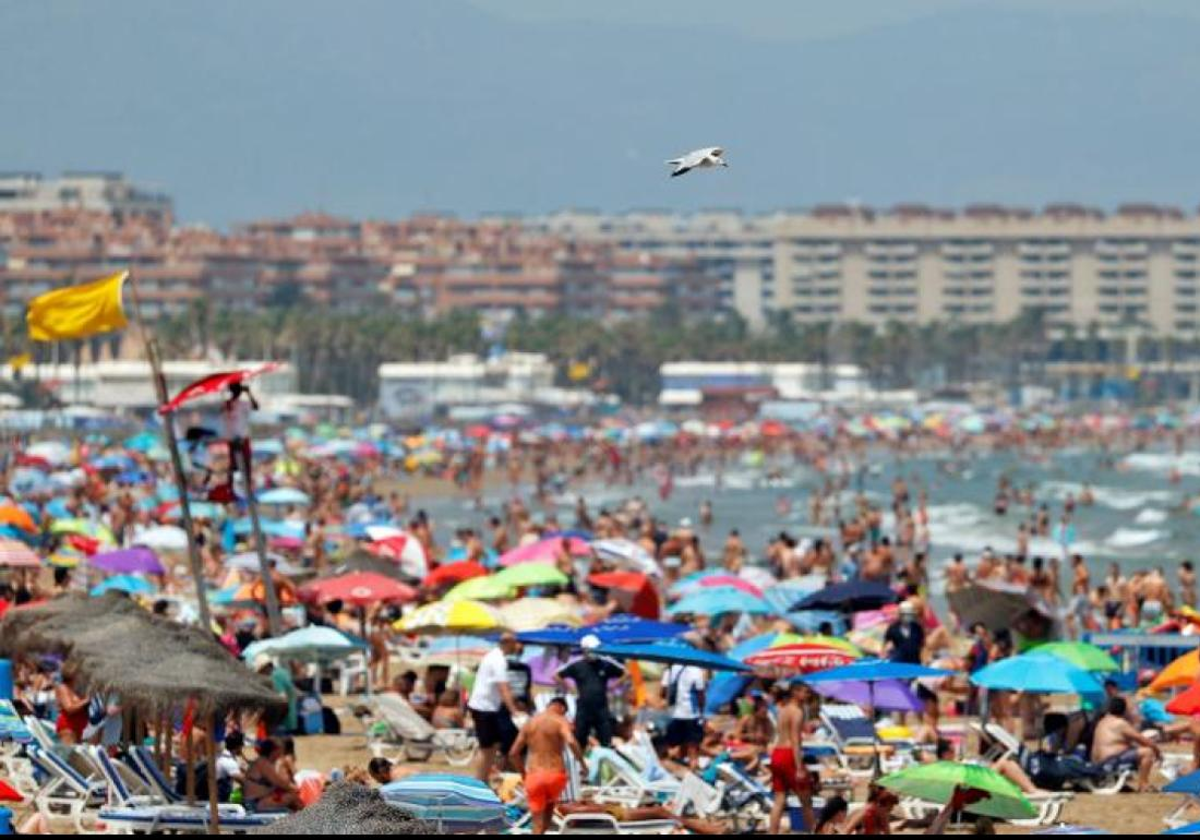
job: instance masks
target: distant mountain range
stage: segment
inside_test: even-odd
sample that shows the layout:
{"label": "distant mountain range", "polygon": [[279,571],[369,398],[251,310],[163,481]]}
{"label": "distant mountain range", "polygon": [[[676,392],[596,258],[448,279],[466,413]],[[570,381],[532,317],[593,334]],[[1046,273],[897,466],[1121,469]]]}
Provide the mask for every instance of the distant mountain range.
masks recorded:
{"label": "distant mountain range", "polygon": [[[538,212],[572,205],[599,209],[737,207],[759,210],[852,199],[875,205],[914,200],[937,204],[1158,201],[1196,207],[1200,137],[1200,19],[1132,8],[1091,12],[1082,7],[976,5],[826,40],[791,42],[705,28],[516,21],[457,0],[431,2],[275,0],[209,2],[11,0],[0,4],[0,169],[116,168],[174,194],[183,219],[216,223],[315,208],[361,216],[397,216],[419,209]],[[726,147],[730,169],[670,180],[663,161],[691,148],[717,144]]]}

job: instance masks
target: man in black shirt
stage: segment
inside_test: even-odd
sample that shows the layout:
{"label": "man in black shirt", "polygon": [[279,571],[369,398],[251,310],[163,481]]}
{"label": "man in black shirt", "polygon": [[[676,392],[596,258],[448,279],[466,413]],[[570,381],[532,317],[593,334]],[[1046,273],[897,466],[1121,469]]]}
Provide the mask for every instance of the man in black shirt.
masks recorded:
{"label": "man in black shirt", "polygon": [[924,628],[919,623],[915,607],[911,602],[904,602],[900,607],[898,620],[889,626],[884,637],[884,652],[887,659],[895,663],[920,664],[925,640]]}
{"label": "man in black shirt", "polygon": [[575,683],[577,694],[575,725],[575,738],[585,750],[589,737],[594,733],[599,744],[604,747],[611,746],[614,723],[608,704],[607,687],[609,680],[624,676],[624,669],[614,662],[597,656],[594,651],[602,644],[596,635],[587,635],[581,641],[583,658],[559,670],[556,676],[556,682],[562,689],[567,678]]}

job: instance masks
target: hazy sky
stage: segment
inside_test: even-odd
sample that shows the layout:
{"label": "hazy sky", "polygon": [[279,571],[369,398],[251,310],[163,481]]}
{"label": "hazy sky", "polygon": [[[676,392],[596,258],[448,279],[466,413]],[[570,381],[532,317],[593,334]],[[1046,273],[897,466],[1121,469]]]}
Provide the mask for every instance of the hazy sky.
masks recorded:
{"label": "hazy sky", "polygon": [[[1200,139],[1200,3],[1184,0],[708,0],[346,0],[0,0],[0,170],[120,169],[175,196],[182,219],[219,224],[316,208],[359,216],[398,216],[420,209],[442,209],[468,216],[486,212],[538,212],[569,206],[601,209],[738,207],[762,210],[852,199],[877,204],[918,201],[938,204],[1159,201],[1195,208]],[[696,146],[726,145],[731,169],[670,180],[662,161]]]}

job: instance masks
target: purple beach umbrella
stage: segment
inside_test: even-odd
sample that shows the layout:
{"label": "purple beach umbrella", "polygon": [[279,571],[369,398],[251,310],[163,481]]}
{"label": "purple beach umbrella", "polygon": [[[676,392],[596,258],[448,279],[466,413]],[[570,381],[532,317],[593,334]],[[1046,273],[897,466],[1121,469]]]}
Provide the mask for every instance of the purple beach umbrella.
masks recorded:
{"label": "purple beach umbrella", "polygon": [[873,702],[876,710],[920,713],[923,708],[923,704],[906,684],[898,680],[884,680],[875,683],[873,691],[870,682],[860,681],[816,682],[811,685],[812,689],[824,697],[864,707],[868,706]]}
{"label": "purple beach umbrella", "polygon": [[135,547],[95,555],[88,561],[92,567],[117,574],[132,574],[139,573],[160,575],[165,573],[165,569],[153,551],[144,547]]}

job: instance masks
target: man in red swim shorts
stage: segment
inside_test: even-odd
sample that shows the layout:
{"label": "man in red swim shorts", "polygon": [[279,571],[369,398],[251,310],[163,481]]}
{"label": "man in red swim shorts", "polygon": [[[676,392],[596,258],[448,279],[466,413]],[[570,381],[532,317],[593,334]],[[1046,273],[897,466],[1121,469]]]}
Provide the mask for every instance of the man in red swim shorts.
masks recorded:
{"label": "man in red swim shorts", "polygon": [[788,796],[794,793],[800,798],[806,830],[811,831],[814,824],[812,804],[813,782],[804,765],[802,740],[804,716],[798,697],[799,686],[795,690],[785,683],[775,687],[774,695],[778,708],[778,718],[775,742],[771,751],[770,764],[774,797],[770,819],[770,834],[780,834],[781,822]]}
{"label": "man in red swim shorts", "polygon": [[548,830],[555,806],[567,786],[568,776],[563,753],[565,749],[570,749],[581,767],[586,766],[584,755],[566,718],[567,704],[563,698],[554,698],[545,712],[534,717],[523,727],[509,754],[512,764],[523,774],[527,800],[532,816],[532,829],[534,834],[544,834]]}

